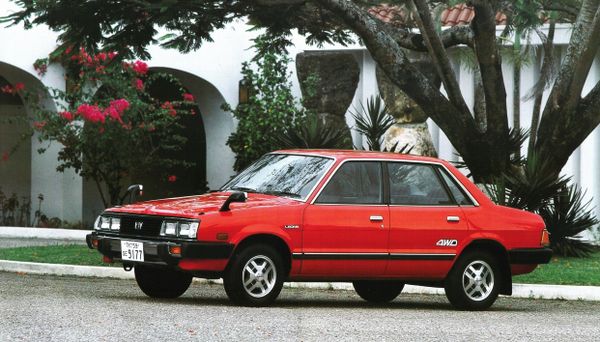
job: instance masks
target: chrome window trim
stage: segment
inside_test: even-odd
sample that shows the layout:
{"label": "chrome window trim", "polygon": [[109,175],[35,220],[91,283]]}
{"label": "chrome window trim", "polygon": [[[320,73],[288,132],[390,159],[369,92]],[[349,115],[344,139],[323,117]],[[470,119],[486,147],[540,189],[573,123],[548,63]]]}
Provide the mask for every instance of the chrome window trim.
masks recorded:
{"label": "chrome window trim", "polygon": [[[473,203],[473,205],[467,205],[464,207],[479,207],[479,203],[457,178],[455,176],[443,163],[432,161],[408,160],[387,159],[377,158],[348,158],[339,163],[333,172],[316,194],[311,201],[310,204],[315,205],[342,205],[349,206],[347,205],[365,206],[360,204],[345,203],[333,204],[325,204],[315,203],[316,200],[320,195],[323,190],[329,183],[344,163],[352,161],[370,161],[403,163],[407,163],[431,165],[436,165],[441,167],[459,186],[465,193]],[[442,206],[428,205],[395,205],[389,204],[389,206],[421,207],[442,207]],[[455,208],[463,206],[458,205],[452,206],[444,206],[445,207],[450,207]]]}

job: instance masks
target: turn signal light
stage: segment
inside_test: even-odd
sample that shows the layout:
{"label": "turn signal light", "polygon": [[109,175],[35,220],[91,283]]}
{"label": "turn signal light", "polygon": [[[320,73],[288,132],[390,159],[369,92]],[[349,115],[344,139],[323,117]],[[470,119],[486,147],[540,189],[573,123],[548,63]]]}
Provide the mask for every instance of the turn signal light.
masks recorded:
{"label": "turn signal light", "polygon": [[98,247],[99,241],[96,239],[92,239],[91,242],[93,247],[97,249]]}
{"label": "turn signal light", "polygon": [[541,244],[544,247],[549,247],[550,245],[549,232],[545,229],[542,231]]}
{"label": "turn signal light", "polygon": [[181,246],[170,246],[169,248],[169,252],[170,254],[174,254],[181,255]]}
{"label": "turn signal light", "polygon": [[113,263],[113,259],[107,256],[103,256],[103,262],[106,263]]}

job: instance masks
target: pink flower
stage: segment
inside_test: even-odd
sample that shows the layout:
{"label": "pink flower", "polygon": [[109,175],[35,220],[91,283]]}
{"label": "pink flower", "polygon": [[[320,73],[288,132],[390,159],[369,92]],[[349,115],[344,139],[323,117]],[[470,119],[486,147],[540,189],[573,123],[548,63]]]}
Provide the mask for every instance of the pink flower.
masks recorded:
{"label": "pink flower", "polygon": [[74,47],[71,46],[67,47],[64,53],[68,55],[69,54],[70,54],[73,48]]}
{"label": "pink flower", "polygon": [[118,113],[121,114],[127,109],[128,109],[130,105],[128,101],[125,99],[118,99],[110,102],[110,107],[111,107],[115,108]]}
{"label": "pink flower", "polygon": [[139,61],[135,61],[132,66],[134,71],[139,74],[141,75],[145,75],[148,71],[148,66],[145,62]]}
{"label": "pink flower", "polygon": [[172,182],[170,183],[176,182],[177,178],[176,175],[172,175],[168,176],[168,182]]}
{"label": "pink flower", "polygon": [[165,101],[161,106],[161,108],[166,109],[168,112],[168,114],[174,117],[177,115],[177,111],[174,109],[173,104],[169,101]]}
{"label": "pink flower", "polygon": [[103,114],[106,116],[110,117],[112,119],[117,121],[122,122],[121,115],[115,107],[111,106],[109,106],[109,107],[105,109]]}
{"label": "pink flower", "polygon": [[134,85],[136,88],[136,89],[140,91],[143,90],[144,86],[144,84],[142,80],[138,78],[137,77],[134,81]]}
{"label": "pink flower", "polygon": [[2,87],[1,86],[0,90],[2,93],[6,93],[11,94],[13,90],[13,89],[10,85],[6,85]]}
{"label": "pink flower", "polygon": [[13,91],[16,92],[21,91],[25,89],[25,85],[24,84],[19,82],[14,85]]}
{"label": "pink flower", "polygon": [[109,51],[111,52],[108,52],[108,58],[112,60],[113,59],[117,56],[117,53],[113,51]]}
{"label": "pink flower", "polygon": [[96,60],[101,61],[105,61],[107,58],[107,54],[103,52],[100,53],[95,56],[95,58]]}
{"label": "pink flower", "polygon": [[194,96],[192,94],[188,93],[184,93],[183,96],[183,100],[187,102],[194,102],[195,100]]}
{"label": "pink flower", "polygon": [[62,117],[68,121],[72,121],[74,118],[73,114],[71,112],[67,111],[64,111],[59,113],[61,116]]}
{"label": "pink flower", "polygon": [[92,122],[100,122],[104,123],[105,121],[105,116],[102,112],[97,105],[81,104],[77,109],[77,114],[81,115],[85,120]]}
{"label": "pink flower", "polygon": [[9,153],[5,151],[4,153],[3,151],[2,157],[2,161],[6,162],[7,160],[8,162],[9,157]]}
{"label": "pink flower", "polygon": [[35,129],[40,130],[44,128],[47,123],[46,121],[40,121],[42,122],[35,121],[33,124],[35,128]]}

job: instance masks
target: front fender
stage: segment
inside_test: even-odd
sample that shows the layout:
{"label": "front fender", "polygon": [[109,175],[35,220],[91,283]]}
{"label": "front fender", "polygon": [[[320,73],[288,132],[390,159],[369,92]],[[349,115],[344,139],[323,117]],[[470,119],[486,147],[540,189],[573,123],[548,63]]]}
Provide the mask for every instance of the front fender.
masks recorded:
{"label": "front fender", "polygon": [[275,236],[283,240],[291,251],[292,243],[292,238],[289,233],[276,226],[272,226],[261,224],[259,225],[250,225],[243,228],[237,232],[230,239],[230,243],[231,243],[237,246],[239,243],[249,237],[257,235],[270,235]]}

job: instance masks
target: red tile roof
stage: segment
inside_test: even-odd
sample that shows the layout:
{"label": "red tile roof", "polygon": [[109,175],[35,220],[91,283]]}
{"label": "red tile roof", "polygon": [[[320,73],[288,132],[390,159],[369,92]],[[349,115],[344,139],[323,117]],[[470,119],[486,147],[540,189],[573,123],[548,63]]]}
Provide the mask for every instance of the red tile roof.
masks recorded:
{"label": "red tile roof", "polygon": [[[463,3],[448,8],[443,11],[440,17],[442,26],[449,26],[468,25],[472,20],[475,15],[474,9],[471,7]],[[388,23],[395,21],[402,23],[407,21],[407,15],[403,9],[389,4],[383,4],[372,7],[368,10],[369,13],[382,21]],[[507,18],[503,13],[498,12],[496,15],[496,25],[505,25]]]}

